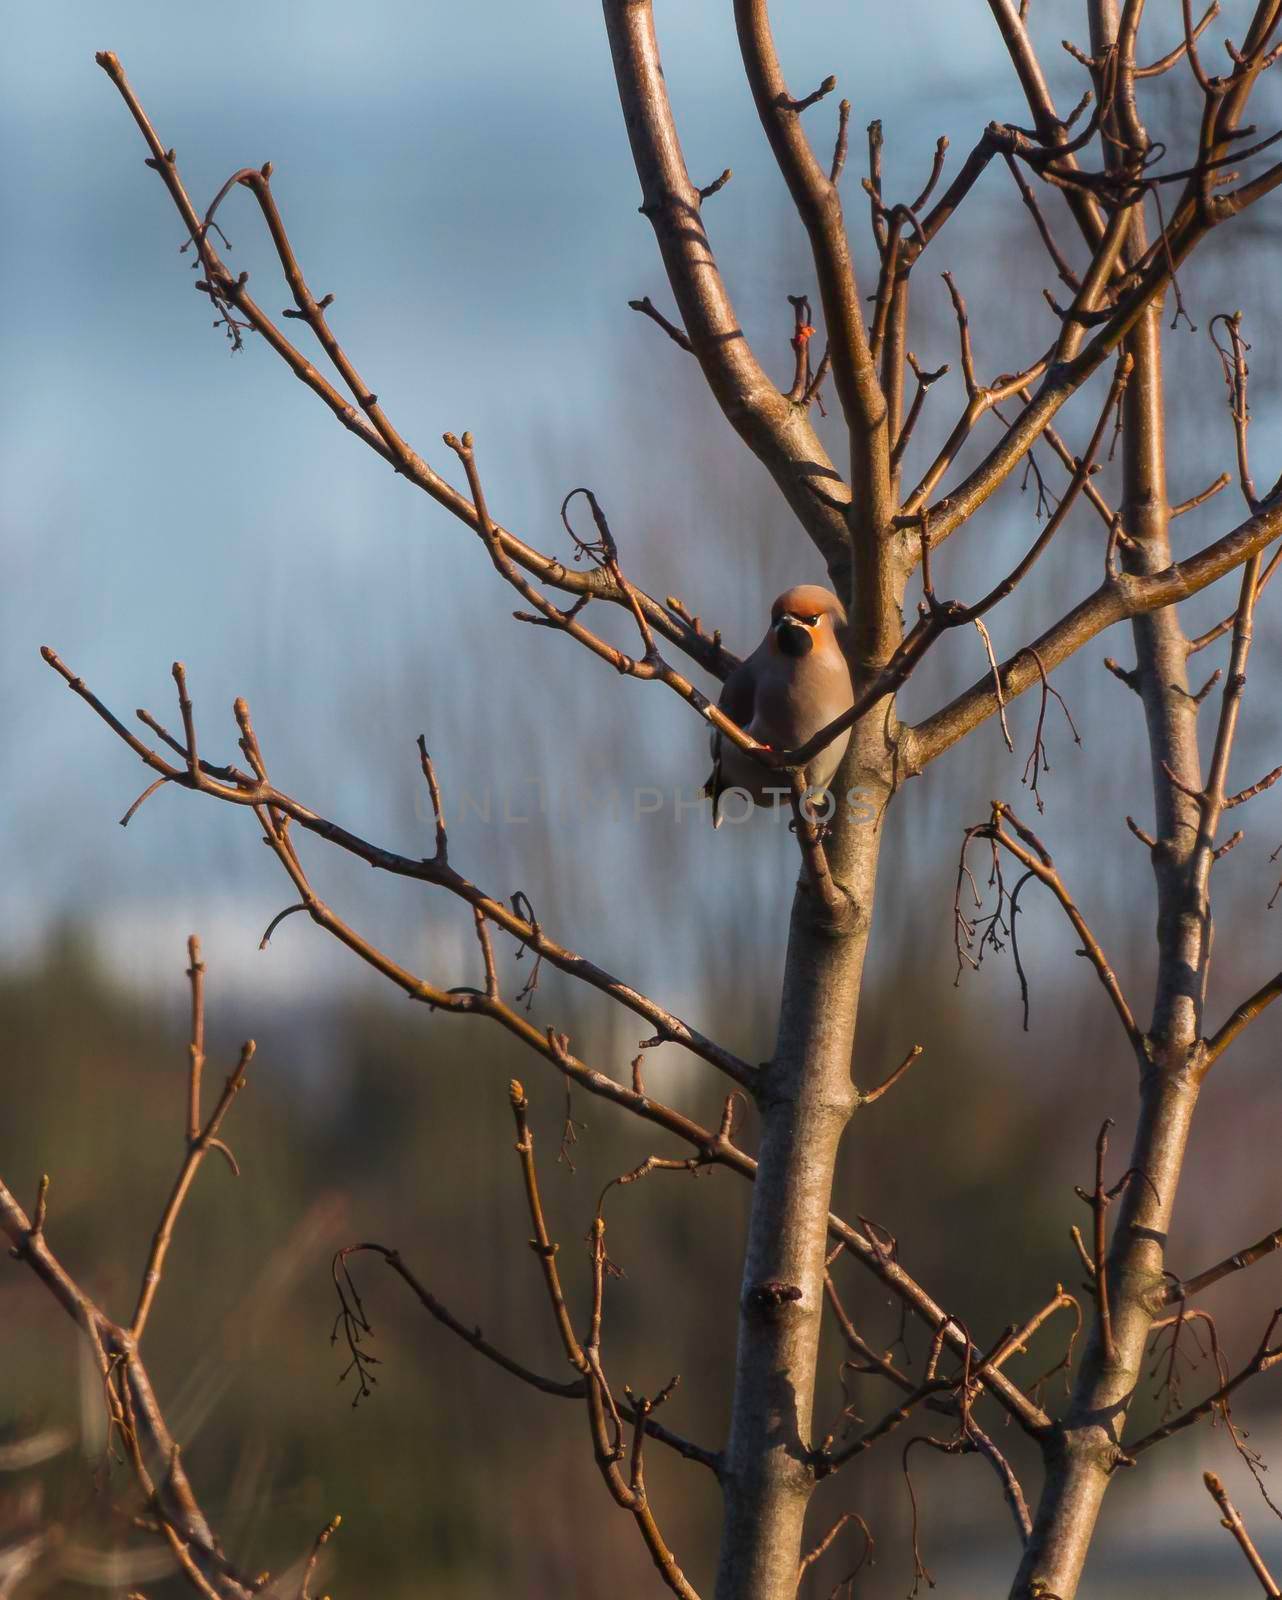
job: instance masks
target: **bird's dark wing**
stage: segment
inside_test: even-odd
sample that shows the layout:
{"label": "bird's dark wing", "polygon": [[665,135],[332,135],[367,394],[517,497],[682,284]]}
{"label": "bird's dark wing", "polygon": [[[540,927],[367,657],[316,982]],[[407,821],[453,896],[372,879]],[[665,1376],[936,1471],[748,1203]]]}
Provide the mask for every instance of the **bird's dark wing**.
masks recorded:
{"label": "bird's dark wing", "polygon": [[[755,672],[751,655],[738,665],[725,680],[717,703],[718,708],[741,727],[746,727],[753,719],[755,707]],[[712,817],[714,829],[720,825],[719,802],[720,796],[726,786],[722,781],[721,762],[722,734],[714,727],[710,740],[713,763],[704,791],[712,800]]]}
{"label": "bird's dark wing", "polygon": [[717,703],[719,709],[732,719],[741,727],[746,727],[754,715],[755,683],[754,657],[750,656],[739,664],[725,680]]}

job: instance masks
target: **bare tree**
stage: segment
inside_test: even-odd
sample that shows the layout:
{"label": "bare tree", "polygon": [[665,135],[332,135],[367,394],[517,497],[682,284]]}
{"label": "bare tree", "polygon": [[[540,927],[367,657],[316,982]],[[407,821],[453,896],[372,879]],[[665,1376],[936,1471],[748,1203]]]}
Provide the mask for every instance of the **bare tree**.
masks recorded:
{"label": "bare tree", "polygon": [[[745,338],[705,228],[704,208],[730,174],[701,186],[688,174],[661,66],[650,0],[604,0],[604,17],[637,177],[676,309],[671,319],[647,297],[633,303],[696,361],[726,419],[768,471],[848,609],[853,707],[797,750],[761,747],[663,654],[673,649],[719,680],[737,659],[678,599],[656,599],[630,580],[596,494],[573,490],[561,512],[580,564],[570,566],[493,520],[471,435],[444,436],[467,485],[456,488],[405,440],[337,337],[291,246],[267,166],[236,171],[201,212],[114,54],[97,58],[137,123],[200,266],[202,288],[233,342],[258,335],[359,440],[477,535],[490,562],[521,597],[520,619],[565,633],[624,676],[661,684],[790,787],[803,866],[793,901],[776,1042],[763,1066],[739,1058],[664,1006],[557,941],[520,896],[509,903],[472,882],[451,862],[436,773],[422,740],[419,761],[435,814],[435,853],[411,858],[364,839],[274,785],[243,700],[235,704],[243,766],[201,758],[184,668],[175,664],[181,731],[142,715],[153,744],[130,731],[51,649],[45,659],[154,773],[153,780],[250,810],[297,897],[293,903],[407,994],[439,1010],[496,1021],[570,1082],[660,1128],[690,1154],[648,1158],[621,1182],[673,1167],[719,1164],[752,1181],[729,1437],[717,1451],[693,1445],[657,1423],[654,1400],[613,1389],[600,1341],[608,1267],[603,1211],[595,1213],[590,1319],[576,1330],[542,1213],[523,1088],[511,1089],[536,1251],[572,1378],[549,1380],[473,1337],[480,1352],[540,1387],[584,1403],[592,1447],[612,1497],[634,1517],[665,1584],[692,1595],[645,1489],[643,1446],[652,1437],[717,1473],[725,1505],[716,1593],[724,1600],[787,1596],[852,1520],[848,1514],[804,1555],[806,1511],[816,1484],[921,1411],[950,1419],[934,1448],[981,1455],[995,1469],[1024,1547],[1011,1595],[1071,1600],[1113,1472],[1189,1423],[1228,1410],[1237,1387],[1282,1357],[1275,1314],[1250,1362],[1193,1407],[1136,1440],[1125,1429],[1151,1338],[1166,1330],[1172,1344],[1205,1314],[1190,1297],[1276,1247],[1278,1234],[1183,1282],[1167,1268],[1165,1248],[1198,1091],[1211,1067],[1282,990],[1280,974],[1215,1027],[1205,1014],[1212,939],[1211,870],[1242,835],[1223,836],[1226,815],[1276,781],[1282,768],[1236,789],[1230,776],[1258,600],[1278,558],[1265,555],[1282,533],[1282,484],[1260,495],[1248,462],[1247,349],[1238,315],[1216,316],[1245,515],[1188,557],[1173,558],[1171,521],[1227,486],[1229,473],[1181,505],[1171,505],[1165,448],[1171,407],[1205,403],[1163,385],[1164,314],[1186,317],[1177,274],[1204,239],[1282,185],[1282,166],[1255,160],[1282,138],[1247,121],[1251,92],[1279,54],[1280,0],[1249,6],[1221,76],[1205,67],[1198,46],[1219,7],[1196,21],[1184,0],[1182,42],[1151,63],[1140,52],[1143,0],[1086,0],[1086,42],[1071,46],[1087,92],[1067,118],[1056,109],[1028,29],[1028,0],[989,0],[1028,107],[1031,128],[990,122],[947,185],[945,141],[911,204],[883,194],[880,124],[869,127],[866,191],[877,270],[871,296],[857,278],[843,203],[851,106],[843,100],[821,158],[804,121],[836,83],[794,96],[775,50],[765,0],[734,0],[743,67],[767,139],[811,246],[823,356],[806,294],[793,298],[795,368],[778,385]],[[1029,689],[1042,696],[1029,775],[1036,793],[1053,671],[1107,628],[1129,621],[1137,662],[1111,670],[1142,702],[1151,758],[1154,824],[1130,828],[1152,857],[1157,903],[1155,996],[1144,1022],[1044,843],[1004,801],[964,831],[955,909],[959,965],[1013,940],[1021,893],[1041,886],[1063,910],[1120,1024],[1119,1057],[1134,1065],[1139,1100],[1126,1170],[1112,1182],[1103,1127],[1082,1254],[1095,1312],[1066,1406],[1056,1415],[1005,1370],[1035,1330],[1077,1302],[1061,1289],[987,1350],[902,1267],[889,1234],[831,1213],[834,1164],[850,1118],[891,1086],[861,1091],[856,1035],[884,827],[901,786]],[[1068,302],[1047,295],[1057,331],[1015,371],[984,382],[960,283],[948,276],[966,403],[908,477],[933,381],[909,348],[912,272],[992,164],[1006,167]],[[730,1081],[720,1127],[704,1127],[647,1094],[639,1058],[628,1080],[578,1057],[568,1037],[503,994],[493,944],[496,929],[534,957],[605,993]],[[482,983],[463,988],[407,970],[318,897],[297,843],[303,834],[467,902],[474,914]],[[971,603],[937,594],[931,558],[1030,462],[1049,514],[1020,560]],[[984,619],[1019,590],[1074,511],[1086,506],[1098,523],[1099,585],[1003,662],[996,659]],[[307,327],[334,371],[327,377],[224,263],[218,217],[237,189],[258,205],[294,302],[283,315]],[[921,1381],[872,1347],[847,1314],[832,1273],[834,1248],[855,1259],[929,1329],[932,1353]],[[829,1304],[857,1363],[899,1392],[881,1422],[825,1439],[814,1424],[820,1329]],[[898,719],[898,691],[943,635],[974,628],[989,666],[913,726]],[[982,1417],[995,1404],[1039,1449],[1044,1470],[1034,1512]],[[849,729],[833,817],[820,826],[805,800],[805,765]],[[1234,573],[1239,597],[1216,628],[1189,638],[1180,604]],[[1173,144],[1148,133],[1141,96],[1167,73],[1183,82]],[[610,643],[585,620],[591,603],[619,606],[636,627],[634,656]],[[846,460],[831,460],[811,416],[829,384],[841,414]],[[337,1272],[358,1380],[364,1315],[344,1258]],[[1191,691],[1190,658],[1227,639],[1228,669]],[[433,1316],[472,1337],[387,1246],[382,1250]],[[1079,450],[1058,429],[1077,396],[1090,420]],[[1114,505],[1093,480],[1115,453],[1123,480]],[[1066,477],[1053,493],[1032,449],[1048,450]],[[741,1098],[757,1112],[755,1150],[735,1119]],[[997,443],[981,449],[975,431],[990,412],[1001,423]],[[582,493],[594,532],[575,532],[569,508]],[[1237,1514],[1220,1502],[1240,1546],[1258,1564]],[[1214,721],[1206,770],[1197,743],[1203,715]],[[990,865],[986,895],[969,864],[978,849]]]}

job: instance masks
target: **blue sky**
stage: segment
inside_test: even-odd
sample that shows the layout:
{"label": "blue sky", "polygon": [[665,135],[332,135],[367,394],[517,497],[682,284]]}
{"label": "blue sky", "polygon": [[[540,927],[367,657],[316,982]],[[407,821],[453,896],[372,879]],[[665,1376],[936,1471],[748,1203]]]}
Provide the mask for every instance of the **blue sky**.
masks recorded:
{"label": "blue sky", "polygon": [[[336,293],[332,324],[406,436],[443,469],[442,431],[474,431],[495,515],[549,549],[563,546],[555,511],[569,486],[591,483],[609,511],[630,572],[654,593],[678,592],[743,650],[756,641],[771,595],[819,567],[761,471],[723,425],[689,361],[625,303],[643,293],[670,305],[628,154],[599,13],[593,5],[501,3],[479,8],[395,4],[193,8],[62,4],[11,10],[0,97],[4,200],[0,426],[0,684],[13,778],[0,799],[11,956],[60,914],[90,915],[118,968],[142,982],[189,926],[225,929],[230,959],[277,991],[296,981],[347,981],[351,964],[298,923],[283,931],[269,969],[253,955],[259,928],[283,901],[245,818],[162,791],[123,835],[115,822],[146,779],[138,765],[63,692],[36,655],[49,642],[117,708],[171,714],[170,661],[186,660],[208,750],[231,749],[231,698],[247,695],[279,781],[322,810],[403,846],[420,831],[412,739],[427,732],[450,793],[618,778],[673,788],[702,780],[704,731],[677,702],[584,661],[567,642],[510,622],[511,602],[474,540],[347,435],[262,346],[232,357],[191,279],[174,213],[93,50],[114,48],[201,204],[238,165],[273,160],[277,195],[314,290]],[[827,3],[779,9],[780,49],[798,90],[834,71],[855,105],[847,204],[866,282],[872,282],[858,181],[865,122],[884,120],[888,191],[916,190],[941,132],[958,163],[991,116],[1021,118],[1019,95],[984,5]],[[659,861],[694,889],[694,906],[648,963],[670,978],[720,935],[728,906],[777,909],[796,869],[785,841],[718,838],[717,852],[663,818],[618,826],[485,826],[473,815],[455,825],[475,873],[504,893],[521,883],[566,914],[580,940],[615,939],[615,907]],[[709,178],[729,164],[736,178],[708,207],[713,238],[748,335],[781,378],[789,365],[787,292],[810,286],[810,269],[743,83],[727,7],[660,5],[666,71],[691,169]],[[994,372],[1027,356],[1044,268],[1023,287],[1033,311],[1012,311],[1028,223],[996,170],[937,248],[972,297],[981,364]],[[906,796],[891,856],[911,875],[941,863],[967,813],[1017,777],[991,728],[954,767],[956,793]],[[324,864],[351,909],[411,940],[441,939],[436,912],[336,862]],[[1048,562],[1043,590],[994,635],[1008,649],[1095,579],[1096,554],[1087,534]],[[1013,492],[945,572],[962,589],[1029,533],[1030,505]],[[247,199],[233,195],[222,217],[265,306],[288,303]],[[1145,806],[1139,746],[1082,780],[1118,814]],[[1060,100],[1076,100],[1080,72],[1058,47],[1065,7],[1038,7],[1039,38]],[[956,360],[934,271],[919,286],[922,360]],[[962,644],[915,688],[927,708],[982,666]],[[1065,686],[1106,720],[1119,714],[1094,658],[1066,669]],[[832,100],[808,113],[816,141],[832,136]],[[911,934],[914,910],[890,902],[886,912]],[[1187,346],[1205,379],[1210,347]]]}

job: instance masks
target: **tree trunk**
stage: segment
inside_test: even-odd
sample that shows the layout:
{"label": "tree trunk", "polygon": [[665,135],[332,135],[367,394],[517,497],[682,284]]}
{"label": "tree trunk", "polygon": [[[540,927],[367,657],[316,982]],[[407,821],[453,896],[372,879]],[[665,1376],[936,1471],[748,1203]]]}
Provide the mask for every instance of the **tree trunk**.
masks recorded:
{"label": "tree trunk", "polygon": [[[758,1094],[762,1129],[742,1285],[732,1420],[723,1476],[725,1511],[716,1594],[719,1600],[772,1600],[795,1595],[805,1513],[814,1486],[812,1416],[822,1312],[828,1217],[835,1164],[842,1135],[859,1098],[850,1074],[858,1006],[872,914],[884,816],[893,788],[884,726],[868,718],[859,725],[837,787],[843,797],[828,847],[834,877],[850,898],[844,912],[829,917],[803,880],[794,897],[776,1050]],[[853,788],[859,799],[850,807],[843,798]]]}
{"label": "tree trunk", "polygon": [[[1152,855],[1158,895],[1158,972],[1152,1022],[1140,1063],[1140,1108],[1129,1165],[1135,1174],[1126,1186],[1106,1263],[1115,1347],[1110,1358],[1096,1322],[1068,1412],[1048,1452],[1047,1474],[1033,1532],[1011,1592],[1014,1600],[1049,1594],[1073,1600],[1112,1472],[1123,1462],[1122,1433],[1131,1400],[1142,1375],[1146,1343],[1165,1285],[1164,1252],[1191,1120],[1205,1067],[1200,1037],[1206,966],[1212,933],[1198,805],[1172,778],[1194,791],[1201,787],[1196,704],[1188,695],[1187,642],[1175,607],[1167,607],[1132,623],[1137,654],[1136,687],[1143,704],[1150,746],[1158,843]],[[1125,399],[1123,523],[1136,542],[1125,558],[1128,569],[1145,574],[1163,569],[1171,560],[1165,466],[1160,304],[1149,308],[1127,343],[1135,365]],[[1137,228],[1131,253],[1143,251],[1144,238]]]}

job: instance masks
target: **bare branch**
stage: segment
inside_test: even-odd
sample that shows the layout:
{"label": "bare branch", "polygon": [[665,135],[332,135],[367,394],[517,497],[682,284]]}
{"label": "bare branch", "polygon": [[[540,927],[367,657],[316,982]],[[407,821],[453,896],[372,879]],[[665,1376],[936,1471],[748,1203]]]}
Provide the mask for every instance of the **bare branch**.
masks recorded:
{"label": "bare branch", "polygon": [[1171,518],[1179,517],[1205,503],[1229,484],[1231,478],[1227,472],[1223,472],[1206,488],[1189,499],[1171,507]]}
{"label": "bare branch", "polygon": [[1213,1],[1197,24],[1190,29],[1186,18],[1186,39],[1164,55],[1147,66],[1136,68],[1134,73],[1135,79],[1145,79],[1162,75],[1184,58],[1188,51],[1190,41],[1196,41],[1220,12],[1219,0]]}
{"label": "bare branch", "polygon": [[1207,1043],[1207,1064],[1213,1063],[1255,1019],[1282,994],[1282,972],[1260,987],[1255,993],[1238,1006]]}
{"label": "bare branch", "polygon": [[187,1142],[186,1154],[154,1235],[128,1335],[134,1347],[141,1340],[160,1281],[177,1217],[206,1153],[212,1148],[220,1149],[235,1175],[239,1175],[235,1159],[217,1135],[235,1097],[245,1085],[245,1072],[256,1050],[252,1039],[243,1044],[238,1063],[228,1078],[218,1102],[202,1127],[200,1120],[200,1084],[205,1057],[203,987],[205,966],[200,957],[200,942],[194,934],[188,940],[192,1001]]}
{"label": "bare branch", "polygon": [[1164,1297],[1166,1303],[1175,1303],[1197,1294],[1227,1276],[1250,1266],[1282,1247],[1282,1228],[1279,1228],[1245,1249],[1234,1253],[1204,1271],[1185,1281],[1176,1281],[1169,1285]]}
{"label": "bare branch", "polygon": [[1056,243],[1034,194],[1013,156],[1008,152],[1003,152],[1003,159],[1018,188],[1023,202],[1033,218],[1040,237],[1062,282],[1076,293],[1081,289],[1081,282],[1069,265]]}
{"label": "bare branch", "polygon": [[[182,1466],[180,1453],[157,1402],[133,1332],[114,1323],[71,1276],[51,1250],[44,1235],[47,1211],[48,1177],[41,1181],[34,1218],[29,1219],[4,1183],[0,1180],[0,1232],[8,1237],[14,1256],[26,1263],[85,1335],[102,1383],[109,1429],[122,1439],[153,1525],[166,1540],[180,1569],[196,1591],[215,1600],[250,1600],[254,1590],[223,1556]],[[148,1462],[165,1462],[165,1474],[154,1479]]]}
{"label": "bare branch", "polygon": [[[1099,942],[1090,929],[1055,868],[1052,858],[1043,843],[1016,818],[1010,807],[1001,802],[993,802],[991,821],[970,831],[970,836],[990,839],[1005,850],[1051,891],[1068,917],[1082,944],[1081,953],[1091,962],[1135,1050],[1142,1055],[1144,1037]],[[1014,834],[1005,829],[1008,822]]]}
{"label": "bare branch", "polygon": [[660,313],[648,296],[628,302],[629,308],[645,315],[655,322],[680,348],[689,353],[693,353],[693,347],[687,335],[679,328]]}
{"label": "bare branch", "polygon": [[1107,1273],[1106,1213],[1113,1195],[1104,1188],[1104,1166],[1108,1145],[1108,1130],[1112,1125],[1111,1117],[1103,1122],[1096,1141],[1096,1170],[1094,1190],[1089,1195],[1079,1188],[1076,1192],[1091,1207],[1094,1221],[1093,1278],[1102,1347],[1105,1363],[1114,1363],[1118,1356],[1113,1332]]}
{"label": "bare branch", "polygon": [[[495,898],[489,896],[443,861],[403,856],[373,844],[331,822],[271,785],[264,776],[233,787],[173,766],[131,734],[51,650],[44,657],[73,690],[154,770],[162,771],[178,785],[261,813],[274,812],[385,872],[437,885],[485,914],[488,919],[553,966],[607,994],[651,1024],[662,1038],[685,1045],[740,1082],[748,1085],[754,1078],[754,1069],[645,996],[580,955],[555,943],[539,926]],[[420,993],[423,985],[397,968],[402,988],[447,1008],[459,1009],[444,992]],[[302,897],[313,919],[323,922],[329,911],[310,892]],[[248,710],[242,700],[236,704],[248,728]],[[524,1021],[519,1031],[543,1038]]]}
{"label": "bare branch", "polygon": [[[1125,573],[1110,578],[1031,643],[1048,673],[1106,628],[1123,619],[1143,615],[1190,596],[1243,564],[1282,533],[1282,505],[1275,503],[1194,555],[1149,575]],[[904,735],[909,769],[917,772],[994,712],[990,680],[986,677]],[[1008,703],[1040,679],[1026,646],[1000,666],[1001,685]]]}
{"label": "bare branch", "polygon": [[836,1520],[821,1539],[800,1561],[797,1583],[799,1589],[809,1568],[824,1555],[847,1525],[853,1522],[858,1525],[863,1537],[863,1545],[859,1561],[838,1587],[852,1583],[854,1578],[862,1568],[872,1560],[872,1553],[875,1547],[875,1541],[864,1519],[857,1512],[847,1511]]}
{"label": "bare branch", "polygon": [[604,1285],[607,1263],[604,1246],[604,1223],[599,1207],[593,1226],[593,1302],[588,1336],[580,1342],[573,1332],[555,1264],[556,1247],[550,1240],[544,1217],[535,1164],[533,1140],[526,1115],[528,1104],[521,1084],[513,1079],[509,1093],[518,1135],[517,1146],[535,1239],[530,1242],[540,1260],[554,1316],[569,1362],[582,1374],[590,1429],[597,1464],[615,1502],[633,1515],[664,1583],[683,1600],[698,1600],[658,1529],[645,1489],[642,1450],[649,1413],[668,1398],[677,1382],[675,1378],[653,1402],[627,1393],[635,1419],[629,1477],[625,1478],[617,1465],[623,1454],[620,1415],[602,1369],[600,1351]]}
{"label": "bare branch", "polygon": [[[566,1399],[583,1399],[586,1393],[585,1379],[557,1380],[538,1373],[511,1357],[484,1337],[480,1329],[460,1321],[438,1297],[433,1294],[405,1262],[400,1252],[369,1241],[344,1247],[335,1258],[336,1268],[353,1255],[364,1252],[377,1254],[410,1289],[428,1314],[479,1354],[516,1378],[542,1393]],[[676,1434],[651,1417],[641,1419],[626,1403],[622,1413],[631,1421],[644,1421],[645,1432],[686,1459],[704,1466],[714,1473],[719,1472],[720,1458],[715,1452],[708,1451]],[[541,1247],[536,1238],[530,1245],[540,1255]]]}
{"label": "bare branch", "polygon": [[999,1479],[1021,1543],[1027,1545],[1032,1533],[1032,1520],[1022,1487],[1006,1456],[1001,1452],[992,1438],[975,1422],[973,1417],[968,1417],[966,1423],[966,1435],[976,1449],[992,1466]]}
{"label": "bare branch", "polygon": [[[1236,609],[1210,629],[1191,640],[1188,647],[1190,655],[1197,653],[1217,640],[1232,629],[1236,615]],[[1282,557],[1282,545],[1275,551],[1264,568],[1257,583],[1255,593],[1257,604],[1260,596],[1274,574]],[[1276,495],[1276,490],[1268,497],[1271,501]]]}
{"label": "bare branch", "polygon": [[310,1585],[323,1550],[339,1527],[342,1521],[341,1516],[335,1516],[318,1534],[306,1563],[299,1591],[299,1600],[311,1600],[311,1592]]}
{"label": "bare branch", "polygon": [[1282,1596],[1282,1590],[1272,1576],[1251,1540],[1241,1516],[1231,1502],[1221,1480],[1212,1472],[1208,1471],[1204,1473],[1204,1482],[1209,1492],[1215,1500],[1222,1514],[1222,1524],[1233,1536],[1267,1596]]}
{"label": "bare branch", "polygon": [[604,13],[618,87],[643,198],[641,210],[652,224],[683,327],[711,390],[731,424],[774,477],[788,503],[837,576],[848,569],[849,555],[845,508],[851,495],[804,413],[778,393],[749,347],[722,278],[700,212],[700,197],[687,172],[662,70],[650,0],[605,0]]}
{"label": "bare branch", "polygon": [[[324,313],[332,297],[316,300],[307,286],[270,189],[270,170],[244,169],[229,179],[211,209],[234,187],[248,188],[260,206],[294,297],[299,318],[310,325],[357,404],[347,399],[285,335],[248,293],[244,278],[234,278],[211,243],[211,217],[201,218],[188,196],[172,152],[165,149],[127,78],[117,56],[103,51],[96,58],[119,92],[151,151],[150,165],[160,174],[201,262],[204,290],[215,303],[234,309],[351,432],[457,519],[475,527],[475,508],[405,443],[329,328]],[[631,605],[622,594],[612,593],[605,574],[568,569],[556,558],[534,549],[508,530],[497,529],[505,552],[543,581],[566,592]],[[647,594],[640,598],[651,626],[719,677],[724,677],[734,664],[687,631]],[[813,497],[798,490],[814,520],[822,509]],[[832,492],[836,494],[841,479],[832,471]]]}
{"label": "bare branch", "polygon": [[735,18],[745,71],[762,126],[810,240],[823,307],[836,388],[851,439],[855,494],[852,511],[871,528],[885,521],[889,513],[890,480],[886,406],[871,353],[840,201],[835,185],[816,158],[799,119],[803,105],[790,95],[775,50],[766,0],[735,0]]}
{"label": "bare branch", "polygon": [[861,1094],[861,1104],[867,1106],[878,1100],[893,1087],[923,1052],[924,1048],[921,1044],[915,1044],[897,1067],[876,1088]]}

